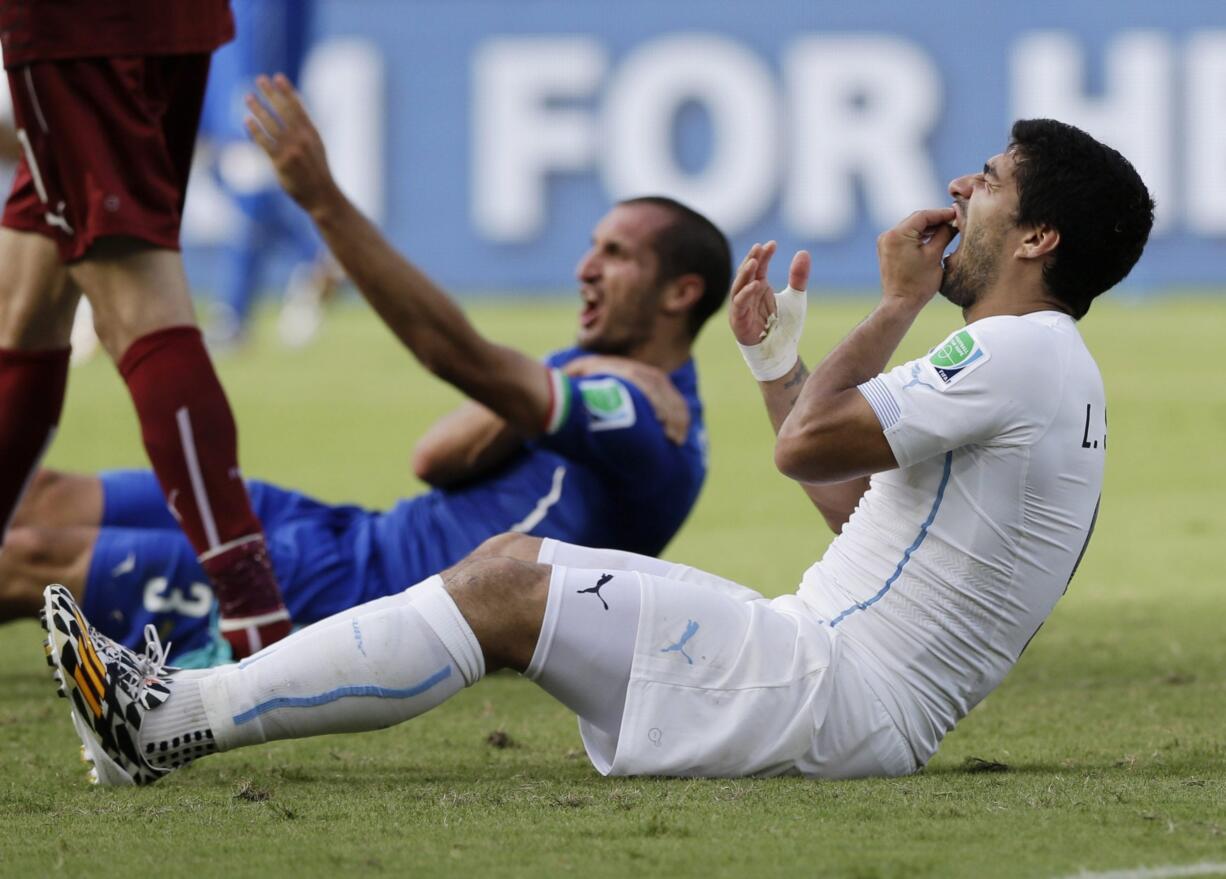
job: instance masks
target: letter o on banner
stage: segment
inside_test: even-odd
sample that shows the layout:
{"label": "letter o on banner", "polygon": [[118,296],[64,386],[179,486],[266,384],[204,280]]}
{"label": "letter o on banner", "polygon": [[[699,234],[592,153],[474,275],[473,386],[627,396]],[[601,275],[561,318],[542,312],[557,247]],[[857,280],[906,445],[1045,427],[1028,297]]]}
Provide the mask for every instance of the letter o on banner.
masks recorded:
{"label": "letter o on banner", "polygon": [[[770,71],[753,52],[728,39],[712,35],[686,34],[659,38],[641,45],[622,62],[610,83],[604,108],[604,159],[601,164],[606,187],[615,199],[653,193],[674,197],[707,215],[731,235],[757,221],[769,208],[776,192],[780,163],[778,153],[778,101]],[[709,162],[697,173],[688,173],[678,162],[673,143],[674,121],[683,106],[692,102],[701,105],[710,116],[713,141]]]}

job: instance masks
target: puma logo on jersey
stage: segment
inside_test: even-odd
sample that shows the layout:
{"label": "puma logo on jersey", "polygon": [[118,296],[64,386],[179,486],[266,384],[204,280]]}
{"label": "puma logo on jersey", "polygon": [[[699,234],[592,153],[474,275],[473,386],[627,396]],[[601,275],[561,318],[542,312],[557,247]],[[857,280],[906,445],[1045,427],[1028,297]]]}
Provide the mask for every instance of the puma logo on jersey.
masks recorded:
{"label": "puma logo on jersey", "polygon": [[577,590],[577,594],[583,594],[588,593],[593,594],[600,600],[606,611],[610,608],[600,592],[601,588],[613,579],[613,575],[607,573],[600,576],[597,582],[594,586],[587,589]]}
{"label": "puma logo on jersey", "polygon": [[919,363],[912,364],[911,380],[902,386],[902,390],[907,390],[913,387],[924,387],[930,390],[936,390],[933,386],[927,382],[922,380],[921,375],[921,367]]}
{"label": "puma logo on jersey", "polygon": [[690,641],[700,628],[700,624],[690,619],[681,637],[677,642],[662,649],[661,652],[676,652],[681,654],[686,660],[689,665],[693,665],[693,659],[685,650],[686,644]]}
{"label": "puma logo on jersey", "polygon": [[135,552],[130,551],[126,557],[118,564],[114,566],[111,572],[112,577],[119,577],[131,572],[136,568],[136,557]]}

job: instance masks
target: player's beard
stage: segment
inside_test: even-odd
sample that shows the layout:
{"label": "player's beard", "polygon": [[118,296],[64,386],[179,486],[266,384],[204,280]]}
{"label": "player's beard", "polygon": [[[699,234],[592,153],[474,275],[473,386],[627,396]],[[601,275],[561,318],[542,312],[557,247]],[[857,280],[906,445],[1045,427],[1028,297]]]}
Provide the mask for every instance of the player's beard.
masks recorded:
{"label": "player's beard", "polygon": [[604,325],[597,336],[582,341],[582,347],[591,353],[615,356],[632,356],[642,345],[650,340],[654,332],[656,315],[662,287],[655,288],[630,297],[610,310],[604,319]]}
{"label": "player's beard", "polygon": [[997,260],[999,246],[1003,233],[982,225],[965,234],[952,263],[947,258],[941,283],[940,292],[947,300],[963,309],[972,307],[996,281],[999,271]]}

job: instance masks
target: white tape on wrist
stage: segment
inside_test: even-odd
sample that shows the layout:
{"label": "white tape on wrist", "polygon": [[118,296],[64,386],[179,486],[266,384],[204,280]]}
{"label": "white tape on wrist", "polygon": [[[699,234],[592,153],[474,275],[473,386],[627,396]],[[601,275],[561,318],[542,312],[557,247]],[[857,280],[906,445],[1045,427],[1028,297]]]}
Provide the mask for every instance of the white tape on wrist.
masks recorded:
{"label": "white tape on wrist", "polygon": [[762,382],[778,380],[792,370],[797,360],[799,344],[807,308],[807,297],[805,291],[798,291],[790,287],[775,295],[776,312],[768,322],[763,339],[755,345],[738,345],[745,362],[756,379]]}

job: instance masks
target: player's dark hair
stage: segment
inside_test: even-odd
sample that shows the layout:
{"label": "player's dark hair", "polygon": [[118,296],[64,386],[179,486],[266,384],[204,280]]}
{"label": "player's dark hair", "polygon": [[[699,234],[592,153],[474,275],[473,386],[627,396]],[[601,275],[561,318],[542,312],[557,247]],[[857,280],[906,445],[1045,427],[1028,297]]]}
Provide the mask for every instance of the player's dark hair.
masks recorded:
{"label": "player's dark hair", "polygon": [[1060,241],[1043,270],[1043,279],[1050,294],[1067,305],[1075,319],[1087,313],[1092,300],[1124,279],[1140,257],[1153,224],[1154,203],[1145,185],[1131,163],[1117,151],[1073,126],[1050,119],[1018,120],[1012,127],[1010,149],[1014,153],[1019,203],[1018,225],[1047,225],[1059,232]]}
{"label": "player's dark hair", "polygon": [[731,250],[725,235],[705,216],[673,199],[662,196],[644,196],[621,201],[623,205],[648,204],[662,208],[671,213],[674,221],[656,233],[653,248],[659,262],[658,279],[663,282],[688,274],[698,274],[703,282],[703,293],[688,314],[690,337],[695,337],[708,318],[720,309],[730,287],[732,268]]}

